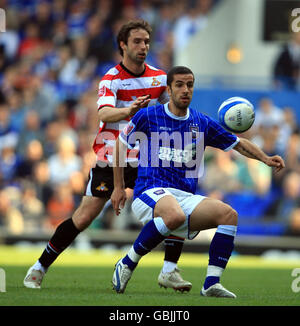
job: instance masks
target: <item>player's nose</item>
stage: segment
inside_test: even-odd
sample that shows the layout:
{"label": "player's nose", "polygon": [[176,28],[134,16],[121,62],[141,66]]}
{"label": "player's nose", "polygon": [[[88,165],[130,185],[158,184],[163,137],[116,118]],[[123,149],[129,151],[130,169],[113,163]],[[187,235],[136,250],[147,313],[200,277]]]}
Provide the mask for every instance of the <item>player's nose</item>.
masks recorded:
{"label": "player's nose", "polygon": [[141,48],[142,50],[146,50],[147,49],[147,45],[146,42],[142,41],[144,42],[141,42]]}

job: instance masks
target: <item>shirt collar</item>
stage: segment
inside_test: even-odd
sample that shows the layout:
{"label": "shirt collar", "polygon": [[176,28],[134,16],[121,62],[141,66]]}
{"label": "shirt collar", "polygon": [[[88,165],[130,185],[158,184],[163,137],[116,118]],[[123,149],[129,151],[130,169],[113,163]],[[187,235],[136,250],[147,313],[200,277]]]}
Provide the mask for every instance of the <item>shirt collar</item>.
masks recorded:
{"label": "shirt collar", "polygon": [[166,114],[170,117],[177,120],[187,120],[189,118],[190,112],[189,107],[187,110],[187,114],[184,116],[178,116],[174,114],[170,111],[168,107],[169,103],[170,102],[168,102],[164,104],[164,109]]}

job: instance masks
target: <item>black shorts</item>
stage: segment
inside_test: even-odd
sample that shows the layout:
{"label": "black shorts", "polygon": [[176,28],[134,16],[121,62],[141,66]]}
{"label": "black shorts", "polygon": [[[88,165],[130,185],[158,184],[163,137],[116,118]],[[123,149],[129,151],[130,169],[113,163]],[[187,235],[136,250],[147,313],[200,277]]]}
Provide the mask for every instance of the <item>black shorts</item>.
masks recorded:
{"label": "black shorts", "polygon": [[[90,171],[89,179],[87,185],[85,195],[87,196],[91,196],[103,198],[107,198],[109,199],[111,195],[114,188],[113,173],[113,168],[108,166],[104,167],[101,167],[97,165],[93,168]],[[135,181],[137,177],[137,168],[129,166],[124,168],[124,174],[125,188],[129,188],[133,189],[135,185]]]}

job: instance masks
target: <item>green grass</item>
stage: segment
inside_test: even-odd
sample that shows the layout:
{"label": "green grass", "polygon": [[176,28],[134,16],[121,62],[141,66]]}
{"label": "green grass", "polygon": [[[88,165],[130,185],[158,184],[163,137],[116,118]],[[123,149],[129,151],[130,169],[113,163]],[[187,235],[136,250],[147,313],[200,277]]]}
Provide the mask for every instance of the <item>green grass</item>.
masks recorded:
{"label": "green grass", "polygon": [[124,294],[116,294],[112,289],[111,280],[115,261],[124,253],[107,254],[98,252],[86,253],[79,253],[71,250],[61,256],[58,260],[49,270],[43,282],[41,290],[28,289],[23,286],[23,279],[29,266],[34,262],[41,250],[26,251],[14,248],[0,246],[0,267],[6,271],[6,293],[0,293],[0,306],[143,306],[300,306],[300,292],[294,293],[290,287],[294,279],[291,275],[292,269],[300,266],[297,262],[268,262],[256,257],[233,257],[222,278],[222,284],[237,295],[237,299],[203,298],[199,294],[206,272],[207,256],[183,253],[180,266],[183,270],[181,275],[193,283],[193,289],[188,293],[180,293],[173,290],[160,288],[157,283],[157,279],[163,259],[163,254],[158,252],[149,254],[135,271]]}
{"label": "green grass", "polygon": [[201,285],[205,275],[205,268],[188,267],[184,269],[183,276],[194,284],[190,293],[180,293],[172,290],[160,288],[157,284],[157,278],[160,268],[156,267],[141,267],[136,270],[124,294],[117,294],[112,290],[111,279],[113,269],[108,267],[53,267],[48,273],[44,281],[42,290],[27,289],[21,284],[28,267],[22,266],[4,266],[7,277],[7,292],[0,295],[0,306],[16,306],[20,305],[31,306],[64,306],[85,305],[108,306],[138,306],[143,305],[166,306],[246,305],[300,305],[299,294],[293,293],[291,289],[291,272],[286,269],[256,269],[232,268],[227,270],[222,278],[222,282],[227,288],[236,293],[238,298],[235,300],[211,298],[204,298],[199,295]]}

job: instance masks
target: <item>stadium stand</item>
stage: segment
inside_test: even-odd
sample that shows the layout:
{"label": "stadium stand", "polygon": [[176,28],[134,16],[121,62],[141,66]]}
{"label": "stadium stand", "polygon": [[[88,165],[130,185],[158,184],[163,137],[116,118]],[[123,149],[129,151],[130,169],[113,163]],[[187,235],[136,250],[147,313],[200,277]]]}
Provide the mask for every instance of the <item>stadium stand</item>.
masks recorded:
{"label": "stadium stand", "polygon": [[[24,239],[36,241],[46,239],[62,218],[70,215],[85,188],[89,169],[95,160],[92,144],[98,124],[96,105],[98,84],[103,74],[120,60],[114,39],[120,25],[130,18],[144,18],[150,22],[154,31],[151,49],[147,62],[167,71],[174,64],[174,52],[178,44],[176,30],[182,25],[187,33],[180,36],[187,39],[205,27],[210,13],[220,1],[204,0],[193,1],[121,0],[78,1],[58,0],[51,1],[41,0],[16,1],[7,0],[4,8],[6,15],[6,32],[0,34],[0,239],[4,242],[9,243]],[[255,105],[257,112],[257,121],[253,128],[242,136],[252,139],[269,153],[278,153],[284,157],[287,163],[286,173],[275,175],[269,170],[259,164],[254,164],[233,154],[219,158],[217,152],[207,152],[205,178],[199,184],[199,191],[229,202],[240,214],[239,235],[296,236],[300,234],[300,133],[299,129],[300,115],[299,93],[293,83],[293,89],[237,89],[222,87],[222,77],[211,85],[203,88],[200,82],[194,94],[193,106],[215,118],[218,107],[223,100],[234,95],[245,97]],[[128,221],[119,221],[108,204],[106,211],[90,227],[91,235],[95,231],[110,230],[109,239],[118,228],[130,232],[140,227],[133,217],[131,210],[127,209]],[[287,191],[287,187],[293,187],[293,193]]]}

